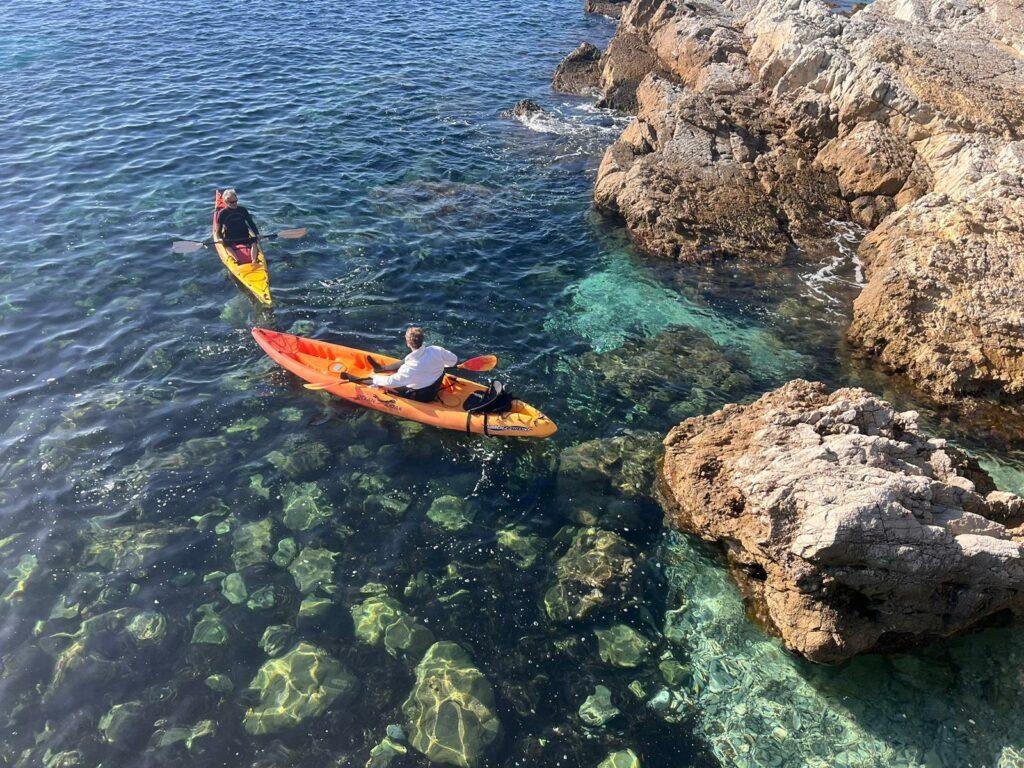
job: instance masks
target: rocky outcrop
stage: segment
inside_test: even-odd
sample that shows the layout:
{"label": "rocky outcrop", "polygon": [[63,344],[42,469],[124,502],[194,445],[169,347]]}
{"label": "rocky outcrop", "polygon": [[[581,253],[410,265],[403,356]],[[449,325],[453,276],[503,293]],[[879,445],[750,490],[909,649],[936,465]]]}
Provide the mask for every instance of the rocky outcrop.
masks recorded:
{"label": "rocky outcrop", "polygon": [[830,249],[831,220],[849,218],[874,231],[860,247],[869,283],[856,305],[848,339],[889,369],[909,376],[920,388],[943,400],[963,392],[1018,399],[1022,393],[1021,337],[1024,320],[1019,276],[1024,272],[1024,10],[1015,0],[947,0],[877,0],[851,16],[838,15],[818,0],[748,2],[634,0],[623,13],[616,35],[601,58],[602,102],[636,112],[637,119],[606,152],[595,185],[595,203],[600,209],[622,218],[641,249],[687,262],[731,255],[776,262],[789,255]]}
{"label": "rocky outcrop", "polygon": [[596,92],[599,88],[601,76],[601,51],[591,43],[584,42],[562,60],[553,74],[552,83],[553,90],[561,92],[583,95]]}
{"label": "rocky outcrop", "polygon": [[919,433],[914,412],[900,413],[860,388],[830,392],[822,385],[796,380],[746,406],[731,405],[713,414],[685,420],[667,436],[661,487],[668,519],[673,525],[724,546],[732,569],[754,612],[781,636],[787,647],[817,662],[835,662],[865,651],[893,649],[959,633],[1000,614],[1024,608],[1024,532],[1024,499],[998,491],[972,458],[943,441]]}
{"label": "rocky outcrop", "polygon": [[619,18],[625,8],[628,4],[629,0],[586,0],[585,5],[585,13],[607,16],[611,18]]}

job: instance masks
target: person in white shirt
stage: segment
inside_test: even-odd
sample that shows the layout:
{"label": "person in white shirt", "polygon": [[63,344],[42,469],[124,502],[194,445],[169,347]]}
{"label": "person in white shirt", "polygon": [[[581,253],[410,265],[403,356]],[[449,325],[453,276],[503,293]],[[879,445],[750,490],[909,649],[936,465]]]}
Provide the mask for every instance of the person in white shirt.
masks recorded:
{"label": "person in white shirt", "polygon": [[387,365],[379,365],[370,355],[366,358],[375,372],[372,377],[358,378],[345,373],[340,374],[347,380],[388,389],[393,394],[420,402],[429,402],[435,399],[442,386],[446,369],[456,366],[458,359],[455,354],[439,346],[423,346],[426,337],[421,327],[410,327],[405,334],[405,341],[410,351],[404,360]]}

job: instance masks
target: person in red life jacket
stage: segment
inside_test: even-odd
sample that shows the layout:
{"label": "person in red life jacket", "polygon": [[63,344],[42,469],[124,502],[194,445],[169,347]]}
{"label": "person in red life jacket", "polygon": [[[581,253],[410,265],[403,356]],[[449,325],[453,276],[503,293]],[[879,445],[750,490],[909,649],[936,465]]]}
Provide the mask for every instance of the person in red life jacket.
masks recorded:
{"label": "person in red life jacket", "polygon": [[252,216],[246,208],[238,204],[238,197],[235,189],[226,189],[221,196],[225,206],[218,211],[216,233],[218,239],[231,248],[239,264],[252,262],[252,247],[259,236],[259,230]]}
{"label": "person in red life jacket", "polygon": [[386,365],[381,365],[369,355],[367,359],[375,373],[372,377],[359,378],[343,372],[340,377],[346,380],[383,388],[398,396],[420,402],[429,402],[435,399],[443,384],[446,369],[456,366],[459,359],[455,354],[439,346],[424,346],[425,334],[421,327],[410,327],[405,334],[405,340],[410,352],[403,360]]}

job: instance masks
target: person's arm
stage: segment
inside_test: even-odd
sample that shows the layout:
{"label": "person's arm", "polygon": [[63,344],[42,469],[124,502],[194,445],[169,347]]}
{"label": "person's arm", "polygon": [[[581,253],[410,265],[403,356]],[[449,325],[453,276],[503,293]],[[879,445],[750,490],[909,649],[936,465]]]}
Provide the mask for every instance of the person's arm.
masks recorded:
{"label": "person's arm", "polygon": [[377,373],[372,376],[372,385],[387,388],[396,388],[405,386],[410,382],[412,370],[413,369],[403,363],[395,373],[390,374]]}
{"label": "person's arm", "polygon": [[255,236],[259,237],[259,231],[257,226],[250,212],[246,208],[245,215],[247,225]]}
{"label": "person's arm", "polygon": [[224,240],[224,228],[222,222],[222,213],[226,209],[222,208],[218,210],[216,218],[215,237],[216,240]]}
{"label": "person's arm", "polygon": [[443,355],[442,361],[445,368],[451,368],[456,366],[458,362],[458,357],[453,353],[445,349],[442,349]]}
{"label": "person's arm", "polygon": [[393,372],[397,371],[403,364],[403,360],[398,360],[392,363],[384,365],[379,364],[372,356],[367,355],[367,361],[373,369],[374,373]]}

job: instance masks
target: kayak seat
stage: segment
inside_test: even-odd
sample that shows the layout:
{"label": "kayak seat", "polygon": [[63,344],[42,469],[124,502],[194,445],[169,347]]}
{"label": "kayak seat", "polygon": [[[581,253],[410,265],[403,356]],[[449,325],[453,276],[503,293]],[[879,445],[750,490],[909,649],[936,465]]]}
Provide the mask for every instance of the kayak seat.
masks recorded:
{"label": "kayak seat", "polygon": [[505,413],[511,410],[515,399],[513,395],[506,390],[502,382],[493,379],[485,392],[475,392],[468,397],[463,405],[463,409],[470,414],[482,414]]}
{"label": "kayak seat", "polygon": [[253,261],[253,249],[251,245],[232,245],[232,253],[237,264],[251,264]]}

